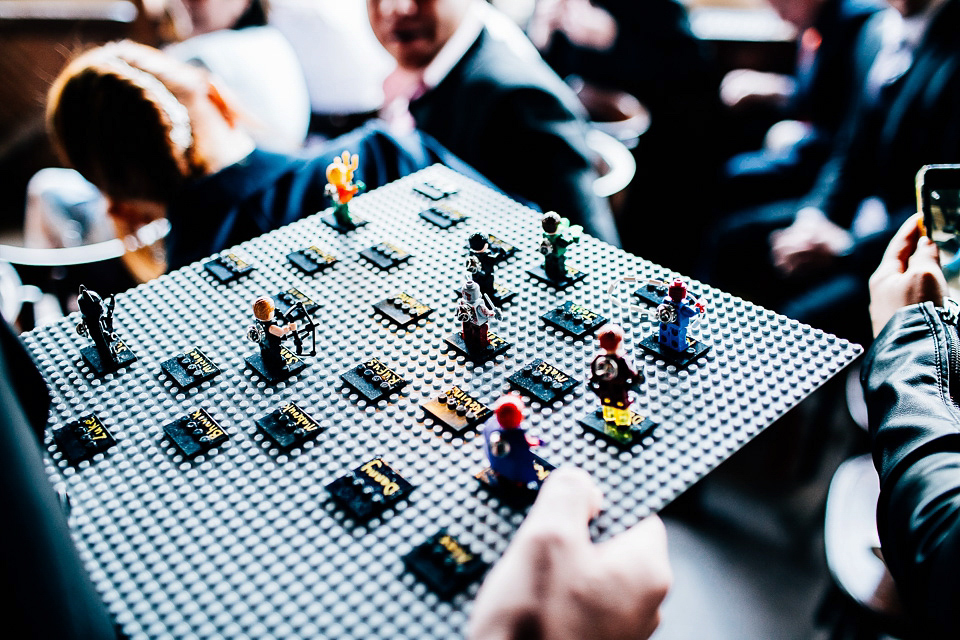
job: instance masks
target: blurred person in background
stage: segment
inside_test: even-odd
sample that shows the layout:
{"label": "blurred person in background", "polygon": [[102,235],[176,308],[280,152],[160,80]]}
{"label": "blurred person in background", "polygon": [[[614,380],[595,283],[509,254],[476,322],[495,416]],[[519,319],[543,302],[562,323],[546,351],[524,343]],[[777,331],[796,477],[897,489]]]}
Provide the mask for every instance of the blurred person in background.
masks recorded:
{"label": "blurred person in background", "polygon": [[855,48],[866,20],[884,5],[878,0],[770,0],[780,17],[794,26],[800,35],[796,75],[789,76],[747,69],[734,69],[724,77],[720,88],[722,101],[729,108],[742,111],[758,104],[773,106],[779,121],[767,133],[764,149],[740,153],[726,162],[721,193],[721,207],[728,211],[791,197],[800,197],[812,188],[817,175],[829,157],[839,130],[857,95],[856,60]]}
{"label": "blurred person in background", "polygon": [[[717,76],[712,58],[703,43],[692,34],[685,7],[673,0],[539,0],[527,30],[548,63],[563,77],[576,76],[595,88],[623,91],[637,98],[650,114],[650,128],[640,136],[633,151],[638,167],[618,222],[625,249],[676,269],[689,270],[712,193],[719,167],[721,134]],[[678,208],[685,218],[685,241],[690,251],[678,251],[674,242],[664,240],[674,233]]]}
{"label": "blurred person in background", "polygon": [[167,268],[174,269],[328,207],[325,191],[327,165],[345,149],[360,155],[358,174],[371,189],[436,162],[443,162],[470,176],[483,180],[429,137],[412,132],[403,136],[390,135],[373,124],[334,140],[309,157],[301,158],[261,150],[241,124],[240,113],[208,72],[175,60],[158,50],[126,41],[95,48],[74,59],[55,81],[48,98],[47,117],[52,139],[65,161],[105,194],[110,216],[120,237],[128,236],[147,224],[165,217],[171,225],[166,241],[166,261],[144,257],[143,275],[156,277]]}
{"label": "blurred person in background", "polygon": [[584,110],[571,90],[544,62],[516,24],[482,0],[367,0],[368,14],[375,36],[396,61],[396,70],[385,80],[383,116],[395,131],[409,130],[416,126],[462,158],[505,192],[547,210],[555,210],[600,239],[619,247],[619,239],[608,204],[593,193],[593,184],[597,177],[586,140],[587,125]]}
{"label": "blurred person in background", "polygon": [[804,197],[734,214],[711,236],[714,243],[704,278],[714,285],[812,325],[860,342],[870,340],[866,313],[867,279],[894,230],[915,210],[915,175],[924,164],[960,162],[960,41],[955,37],[960,27],[960,0],[889,0],[890,7],[874,15],[866,24],[856,50],[858,84],[854,107],[845,122],[832,156],[821,172],[813,189]]}
{"label": "blurred person in background", "polygon": [[[211,72],[219,78],[219,90],[227,96],[237,114],[238,121],[262,149],[283,153],[298,153],[306,140],[310,118],[310,103],[304,75],[294,50],[281,32],[267,23],[266,9],[260,0],[166,0],[170,19],[163,34],[176,41],[164,49],[173,58]],[[45,168],[36,173],[28,184],[23,241],[27,247],[41,248],[74,247],[115,238],[115,230],[107,216],[107,201],[97,188],[74,170],[65,168]]]}

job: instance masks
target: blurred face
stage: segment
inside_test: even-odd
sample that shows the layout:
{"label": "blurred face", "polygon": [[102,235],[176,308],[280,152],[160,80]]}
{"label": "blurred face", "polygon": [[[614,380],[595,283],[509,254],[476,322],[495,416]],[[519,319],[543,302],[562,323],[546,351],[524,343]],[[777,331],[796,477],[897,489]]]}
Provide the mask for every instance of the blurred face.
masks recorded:
{"label": "blurred face", "polygon": [[921,12],[929,5],[931,0],[888,0],[888,3],[905,17],[911,16]]}
{"label": "blurred face", "polygon": [[368,12],[372,29],[380,43],[397,61],[399,66],[412,70],[422,69],[428,65],[457,29],[465,14],[471,0],[367,0]]}
{"label": "blurred face", "polygon": [[182,0],[193,24],[193,36],[214,31],[231,28],[251,3],[252,0]]}
{"label": "blurred face", "polygon": [[824,0],[769,0],[770,5],[775,9],[782,19],[794,25],[799,30],[804,30],[812,26],[815,20],[820,7]]}

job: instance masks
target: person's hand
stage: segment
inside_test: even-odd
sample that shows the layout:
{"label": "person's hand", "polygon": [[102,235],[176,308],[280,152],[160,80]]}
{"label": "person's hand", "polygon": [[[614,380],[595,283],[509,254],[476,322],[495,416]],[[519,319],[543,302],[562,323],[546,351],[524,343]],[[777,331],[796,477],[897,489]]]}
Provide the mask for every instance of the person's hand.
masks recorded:
{"label": "person's hand", "polygon": [[941,307],[948,288],[940,266],[937,246],[922,233],[920,226],[922,215],[917,213],[904,223],[890,242],[878,267],[869,280],[870,300],[870,313],[874,335],[878,334],[897,310],[907,305],[930,301]]}
{"label": "person's hand", "polygon": [[720,90],[720,98],[725,105],[732,109],[741,109],[753,105],[785,105],[795,91],[795,81],[787,75],[756,71],[751,69],[736,69],[727,73],[721,81]]}
{"label": "person's hand", "polygon": [[550,44],[553,33],[559,29],[562,9],[565,0],[538,0],[533,14],[527,27],[527,35],[534,44],[540,51],[544,51]]}
{"label": "person's hand", "polygon": [[581,47],[603,51],[608,50],[615,43],[618,33],[618,26],[615,18],[605,9],[595,6],[588,0],[539,0],[527,30],[528,36],[538,49],[542,51],[548,47],[553,33],[562,32],[572,44]]}
{"label": "person's hand", "polygon": [[618,33],[618,25],[616,19],[606,10],[593,4],[588,0],[567,0],[563,5],[560,17],[559,28],[573,44],[582,47],[602,51],[610,49],[615,43]]}
{"label": "person's hand", "polygon": [[503,556],[487,577],[478,594],[470,620],[468,637],[472,640],[502,640],[531,637],[553,640],[619,640],[648,638],[659,624],[659,607],[669,587],[671,575],[667,554],[665,530],[659,518],[653,516],[609,540],[595,545],[590,539],[588,523],[602,508],[602,495],[585,471],[574,468],[562,468],[552,472],[542,488],[536,502]]}
{"label": "person's hand", "polygon": [[819,209],[805,208],[798,212],[795,222],[787,228],[771,233],[770,240],[772,262],[781,274],[788,277],[801,272],[815,271],[830,266],[836,258],[849,251],[853,244],[853,238],[849,232],[832,222]]}

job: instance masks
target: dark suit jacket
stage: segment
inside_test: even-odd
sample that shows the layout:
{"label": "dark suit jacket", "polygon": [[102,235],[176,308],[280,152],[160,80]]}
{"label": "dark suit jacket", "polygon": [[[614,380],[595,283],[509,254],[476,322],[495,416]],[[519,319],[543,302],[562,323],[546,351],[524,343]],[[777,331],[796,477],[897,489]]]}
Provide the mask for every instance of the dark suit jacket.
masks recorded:
{"label": "dark suit jacket", "polygon": [[544,55],[545,60],[563,77],[573,74],[600,85],[620,89],[637,97],[651,111],[652,121],[671,117],[666,110],[673,103],[688,103],[716,97],[717,86],[715,71],[702,43],[691,32],[686,9],[675,0],[596,0],[594,4],[607,10],[618,23],[618,36],[609,50],[599,51],[574,45],[561,33],[554,34]]}
{"label": "dark suit jacket", "polygon": [[619,240],[608,205],[593,194],[593,182],[596,177],[585,140],[586,124],[581,116],[582,108],[571,90],[542,62],[531,64],[519,58],[504,44],[494,39],[484,30],[462,58],[439,84],[410,105],[410,111],[419,127],[508,193],[534,203],[544,210],[554,210],[582,226],[592,235],[618,246]]}
{"label": "dark suit jacket", "polygon": [[41,446],[50,402],[46,386],[34,363],[4,321],[0,318],[0,436],[4,445],[0,448],[0,509],[8,523],[2,530],[3,553],[0,562],[0,580],[4,585],[4,624],[12,635],[25,638],[54,638],[68,640],[111,640],[117,637],[107,610],[94,588],[73,544],[62,509],[51,486],[42,462]]}
{"label": "dark suit jacket", "polygon": [[913,63],[904,76],[886,90],[877,107],[871,105],[866,95],[866,75],[879,49],[881,13],[867,23],[858,50],[858,86],[864,87],[841,135],[841,140],[806,203],[819,208],[841,226],[849,228],[861,202],[868,197],[880,197],[892,219],[892,229],[875,236],[863,239],[858,245],[858,251],[874,263],[897,223],[916,210],[914,181],[917,171],[927,163],[960,163],[960,37],[960,0],[947,0],[932,21],[924,38],[914,53]]}
{"label": "dark suit jacket", "polygon": [[841,127],[857,92],[853,87],[857,57],[856,51],[865,24],[871,16],[887,5],[873,0],[826,0],[819,12],[813,27],[820,36],[820,44],[808,66],[799,65],[797,75],[797,90],[788,107],[789,117],[808,121],[832,134]]}
{"label": "dark suit jacket", "polygon": [[727,188],[730,194],[731,206],[735,208],[791,197],[800,197],[812,188],[819,172],[830,157],[835,139],[858,93],[856,89],[857,46],[865,23],[880,7],[874,0],[827,0],[821,7],[813,27],[821,39],[808,64],[801,58],[796,77],[797,91],[781,114],[782,118],[806,121],[811,127],[811,132],[784,152],[773,153],[766,150],[747,152],[733,157],[727,164]]}
{"label": "dark suit jacket", "polygon": [[351,133],[327,142],[321,152],[309,158],[300,158],[257,150],[241,161],[216,173],[191,182],[174,197],[168,206],[167,214],[171,227],[166,243],[168,267],[173,270],[327,208],[332,204],[325,193],[327,165],[345,150],[358,154],[360,164],[354,176],[372,189],[435,163],[442,163],[488,186],[484,178],[429,137],[416,133],[400,138],[387,133],[379,123],[372,123]]}

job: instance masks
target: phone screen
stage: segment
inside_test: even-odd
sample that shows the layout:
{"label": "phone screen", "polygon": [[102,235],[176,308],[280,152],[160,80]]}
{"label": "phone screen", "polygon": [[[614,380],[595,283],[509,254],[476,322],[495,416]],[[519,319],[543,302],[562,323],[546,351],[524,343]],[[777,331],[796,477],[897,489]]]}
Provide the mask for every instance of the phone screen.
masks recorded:
{"label": "phone screen", "polygon": [[931,165],[923,168],[918,176],[918,194],[927,234],[939,249],[940,261],[951,295],[955,297],[960,293],[960,165]]}

